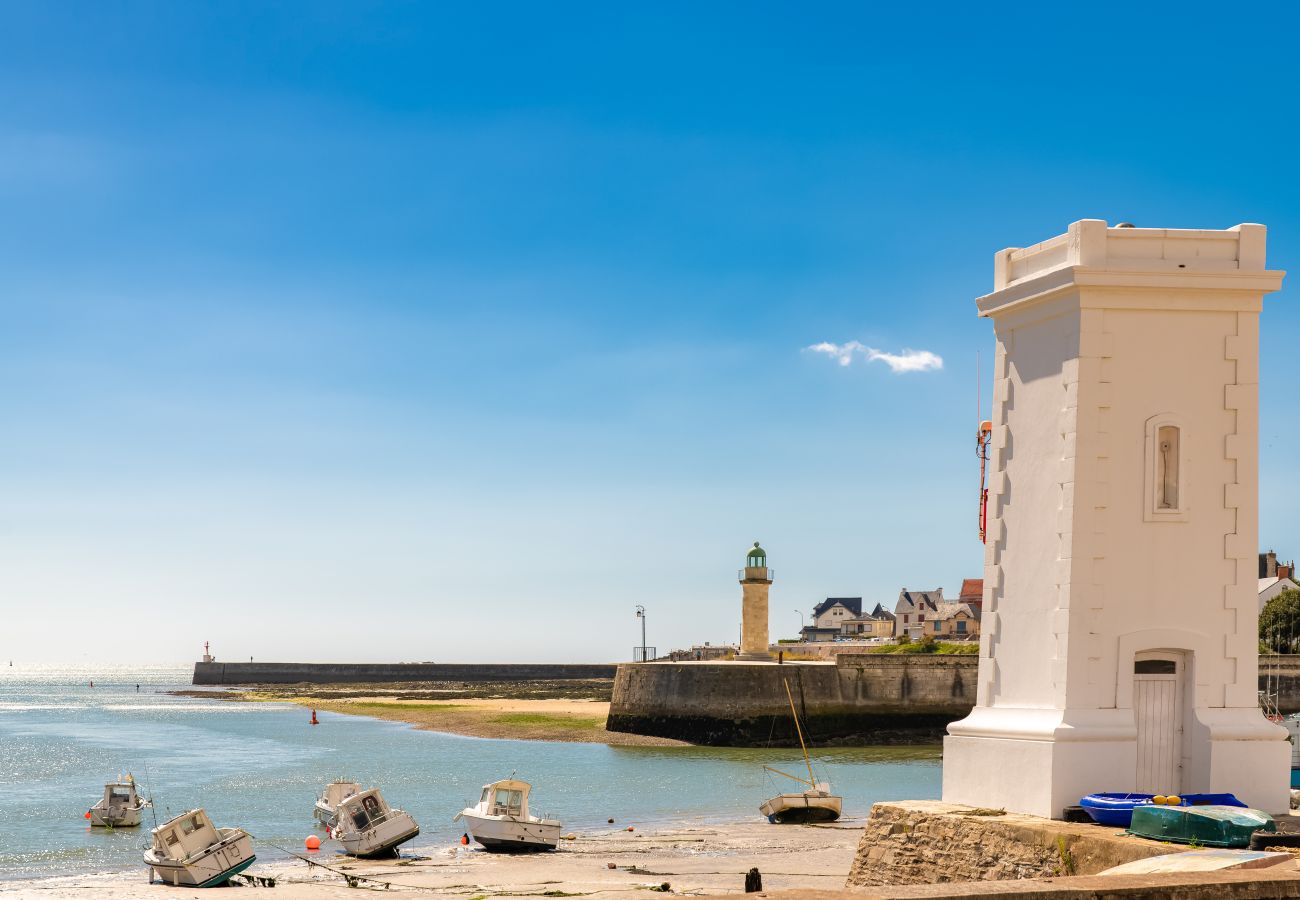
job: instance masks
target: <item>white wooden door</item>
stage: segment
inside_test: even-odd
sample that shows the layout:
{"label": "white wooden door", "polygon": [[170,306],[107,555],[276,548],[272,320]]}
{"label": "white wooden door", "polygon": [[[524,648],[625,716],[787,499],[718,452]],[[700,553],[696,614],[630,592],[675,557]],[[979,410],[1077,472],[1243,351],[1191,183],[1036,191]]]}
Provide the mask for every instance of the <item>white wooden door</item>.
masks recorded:
{"label": "white wooden door", "polygon": [[1137,791],[1143,793],[1172,794],[1181,792],[1181,764],[1183,737],[1181,677],[1182,666],[1178,661],[1165,659],[1137,660],[1134,670],[1134,709],[1137,731]]}

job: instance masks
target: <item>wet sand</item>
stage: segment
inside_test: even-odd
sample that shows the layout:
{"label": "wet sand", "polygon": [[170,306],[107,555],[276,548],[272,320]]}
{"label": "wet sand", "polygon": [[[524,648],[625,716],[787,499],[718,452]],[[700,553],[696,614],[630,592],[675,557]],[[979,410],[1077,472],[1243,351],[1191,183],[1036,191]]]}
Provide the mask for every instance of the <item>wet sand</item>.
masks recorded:
{"label": "wet sand", "polygon": [[[520,855],[493,854],[456,844],[417,845],[399,860],[360,861],[322,851],[313,857],[335,871],[295,861],[253,865],[248,874],[275,877],[276,888],[242,887],[238,895],[261,895],[282,900],[301,898],[357,898],[357,890],[348,886],[344,876],[363,876],[356,888],[482,900],[500,896],[626,898],[638,892],[685,894],[743,893],[745,872],[758,867],[766,891],[800,888],[842,889],[862,830],[863,821],[846,819],[829,825],[773,826],[760,821],[719,825],[699,825],[648,832],[611,829],[578,833],[552,853]],[[144,866],[130,873],[0,883],[0,895],[62,899],[100,893],[117,898],[204,897],[206,892],[146,884]]]}
{"label": "wet sand", "polygon": [[532,684],[525,690],[516,685],[409,686],[404,688],[391,685],[278,686],[226,691],[200,690],[175,691],[179,695],[234,701],[291,702],[312,709],[405,722],[418,728],[484,738],[599,743],[618,746],[687,746],[683,741],[604,730],[610,704],[603,682]]}

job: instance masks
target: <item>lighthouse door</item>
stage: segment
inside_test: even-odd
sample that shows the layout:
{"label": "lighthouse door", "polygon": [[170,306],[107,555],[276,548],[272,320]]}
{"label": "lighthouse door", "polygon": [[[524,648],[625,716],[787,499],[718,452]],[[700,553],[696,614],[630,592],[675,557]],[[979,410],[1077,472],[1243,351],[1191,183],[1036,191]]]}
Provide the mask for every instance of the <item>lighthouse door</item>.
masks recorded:
{"label": "lighthouse door", "polygon": [[1143,793],[1174,794],[1181,791],[1181,762],[1183,742],[1182,685],[1183,664],[1180,657],[1147,656],[1136,659],[1134,667],[1134,709],[1137,733],[1136,791]]}

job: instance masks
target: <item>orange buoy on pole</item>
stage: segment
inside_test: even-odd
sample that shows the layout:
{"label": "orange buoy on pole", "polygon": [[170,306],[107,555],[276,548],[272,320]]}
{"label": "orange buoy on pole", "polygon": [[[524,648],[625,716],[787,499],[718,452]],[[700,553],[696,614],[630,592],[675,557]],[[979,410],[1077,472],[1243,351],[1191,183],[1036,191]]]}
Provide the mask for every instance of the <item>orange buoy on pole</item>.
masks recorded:
{"label": "orange buoy on pole", "polygon": [[319,724],[317,717],[316,710],[312,708],[311,715],[310,724],[314,726]]}
{"label": "orange buoy on pole", "polygon": [[463,845],[469,845],[469,837],[467,833],[463,833],[460,842]]}

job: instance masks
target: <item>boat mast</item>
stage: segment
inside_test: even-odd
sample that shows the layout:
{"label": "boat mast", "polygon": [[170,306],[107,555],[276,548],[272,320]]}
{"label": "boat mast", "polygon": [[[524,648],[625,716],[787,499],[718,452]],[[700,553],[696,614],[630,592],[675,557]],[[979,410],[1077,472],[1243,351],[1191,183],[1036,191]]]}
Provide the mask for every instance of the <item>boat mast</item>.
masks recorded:
{"label": "boat mast", "polygon": [[788,680],[783,678],[783,682],[786,691],[800,744],[805,760],[808,771],[810,784],[815,790],[816,786],[816,780],[811,765],[809,757],[790,689],[788,684]]}

